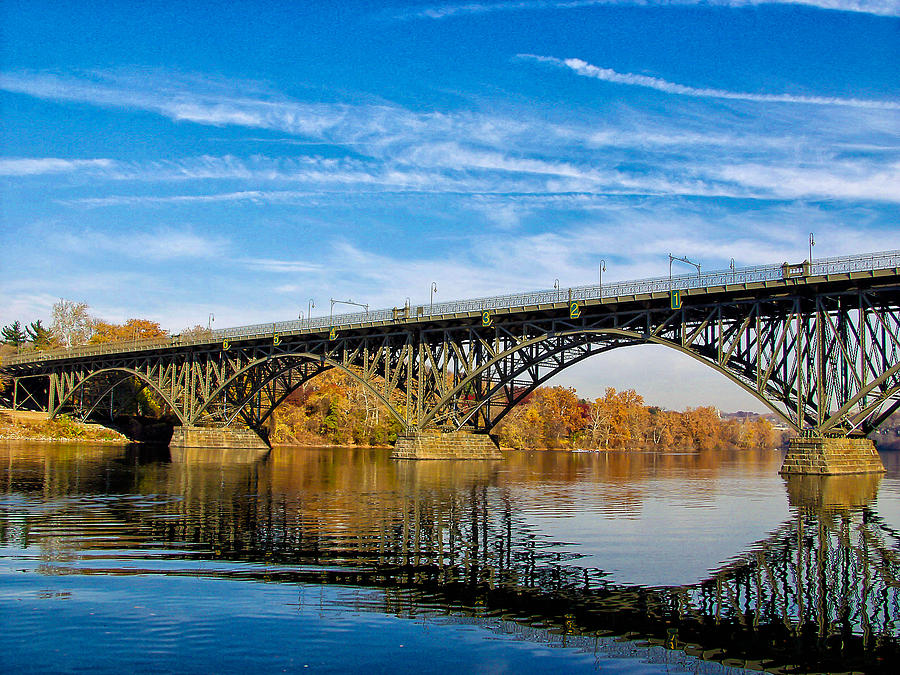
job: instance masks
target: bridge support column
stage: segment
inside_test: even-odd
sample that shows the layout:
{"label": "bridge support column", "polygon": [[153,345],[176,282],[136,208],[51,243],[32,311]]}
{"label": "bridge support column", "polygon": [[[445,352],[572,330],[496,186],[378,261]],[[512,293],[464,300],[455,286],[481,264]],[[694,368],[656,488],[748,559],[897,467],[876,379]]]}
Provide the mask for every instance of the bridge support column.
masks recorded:
{"label": "bridge support column", "polygon": [[268,446],[264,442],[256,433],[249,429],[214,428],[187,426],[178,426],[174,428],[169,447],[178,449],[191,448],[251,449],[269,450]]}
{"label": "bridge support column", "polygon": [[502,459],[502,455],[495,441],[489,435],[463,431],[449,432],[428,431],[424,432],[414,432],[398,437],[394,450],[390,456],[393,459]]}
{"label": "bridge support column", "polygon": [[885,469],[877,452],[874,441],[864,438],[807,436],[790,439],[789,448],[780,471],[781,474],[813,474],[824,475],[874,473],[884,473]]}

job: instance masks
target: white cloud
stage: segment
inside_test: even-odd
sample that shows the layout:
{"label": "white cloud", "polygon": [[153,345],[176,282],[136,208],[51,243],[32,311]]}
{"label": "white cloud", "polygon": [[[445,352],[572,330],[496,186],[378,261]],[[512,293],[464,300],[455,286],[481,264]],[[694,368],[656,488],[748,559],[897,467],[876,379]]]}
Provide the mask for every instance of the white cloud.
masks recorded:
{"label": "white cloud", "polygon": [[322,270],[322,265],[317,263],[311,263],[307,261],[271,259],[259,258],[245,258],[234,261],[260,271],[275,273],[288,273],[292,274],[299,273],[314,272]]}
{"label": "white cloud", "polygon": [[884,167],[874,167],[846,162],[826,167],[786,167],[756,164],[739,164],[724,166],[717,172],[722,178],[751,190],[758,189],[762,194],[785,199],[808,198],[821,198],[860,201],[868,200],[898,203],[900,199],[900,162]]}
{"label": "white cloud", "polygon": [[88,229],[76,232],[58,232],[54,240],[56,244],[67,250],[88,253],[115,254],[121,256],[158,262],[182,258],[201,259],[221,257],[230,246],[226,239],[218,237],[207,237],[185,230],[162,227],[152,231],[143,232],[139,231],[117,234]]}
{"label": "white cloud", "polygon": [[518,0],[489,3],[483,2],[438,5],[402,12],[396,16],[401,19],[444,19],[459,16],[485,14],[499,12],[551,10],[565,10],[596,6],[626,6],[659,7],[700,5],[730,7],[736,8],[772,4],[786,4],[807,6],[828,10],[865,13],[883,16],[900,16],[900,3],[896,0]]}
{"label": "white cloud", "polygon": [[900,110],[900,102],[831,97],[805,96],[786,94],[757,94],[709,88],[699,88],[678,84],[654,77],[629,73],[619,73],[611,69],[598,67],[576,58],[558,59],[560,58],[526,54],[518,54],[519,58],[571,69],[575,73],[582,76],[618,84],[644,87],[667,93],[694,97],[738,100],[767,103],[781,103],[838,106],[884,110]]}
{"label": "white cloud", "polygon": [[0,176],[25,176],[73,172],[86,170],[109,169],[116,165],[112,159],[94,159],[78,160],[55,158],[0,158]]}
{"label": "white cloud", "polygon": [[[791,108],[772,108],[764,119],[736,116],[726,123],[696,110],[673,120],[639,111],[625,111],[620,118],[580,119],[563,125],[532,115],[502,117],[473,113],[415,113],[393,105],[307,104],[286,99],[249,83],[157,73],[99,73],[78,77],[24,73],[0,75],[0,87],[45,98],[151,110],[176,120],[190,118],[206,124],[236,123],[309,136],[314,141],[352,147],[364,142],[369,156],[303,156],[291,158],[204,156],[141,163],[105,160],[14,159],[7,169],[16,174],[55,170],[88,171],[100,181],[206,183],[179,193],[128,194],[66,195],[63,203],[93,207],[211,203],[306,203],[338,194],[358,200],[434,193],[451,196],[500,195],[653,195],[767,199],[871,199],[900,202],[900,194],[888,186],[897,171],[889,162],[896,153],[896,115],[868,105],[897,106],[892,102],[806,98],[802,101],[841,103],[804,110],[802,126]],[[614,81],[693,95],[724,95],[770,101],[787,99],[778,95],[760,95],[691,88],[644,76],[617,73],[575,60],[564,61],[550,57],[527,57]],[[756,166],[773,166],[791,180],[766,182]],[[839,154],[854,146],[859,148],[852,170]],[[510,225],[517,219],[515,207],[492,219]],[[224,191],[209,186],[210,181],[230,181]],[[713,121],[724,131],[707,133]]]}
{"label": "white cloud", "polygon": [[46,327],[48,323],[49,310],[60,297],[49,293],[36,291],[36,280],[29,280],[26,290],[21,288],[14,290],[7,284],[0,285],[0,326],[4,326],[18,320],[23,327],[40,318]]}

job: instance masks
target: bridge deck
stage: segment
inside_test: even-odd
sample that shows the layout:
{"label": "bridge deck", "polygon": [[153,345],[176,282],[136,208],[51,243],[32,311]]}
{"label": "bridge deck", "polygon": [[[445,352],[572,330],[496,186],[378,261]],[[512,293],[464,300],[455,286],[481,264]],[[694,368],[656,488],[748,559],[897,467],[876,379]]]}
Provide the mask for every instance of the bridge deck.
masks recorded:
{"label": "bridge deck", "polygon": [[532,291],[520,294],[493,296],[464,300],[319,317],[311,319],[267,323],[213,330],[210,335],[190,338],[178,336],[163,340],[155,339],[110,343],[19,354],[8,358],[1,369],[21,375],[22,369],[10,367],[108,354],[166,350],[256,339],[327,332],[333,328],[340,330],[365,330],[439,322],[473,322],[486,310],[495,316],[542,312],[567,311],[570,302],[577,301],[581,306],[606,305],[613,306],[636,302],[668,302],[672,290],[682,291],[684,297],[749,292],[754,295],[802,285],[815,285],[900,276],[900,250],[823,259],[810,264],[806,262],[796,265],[780,264],[714,271],[709,273],[660,277],[570,288]]}

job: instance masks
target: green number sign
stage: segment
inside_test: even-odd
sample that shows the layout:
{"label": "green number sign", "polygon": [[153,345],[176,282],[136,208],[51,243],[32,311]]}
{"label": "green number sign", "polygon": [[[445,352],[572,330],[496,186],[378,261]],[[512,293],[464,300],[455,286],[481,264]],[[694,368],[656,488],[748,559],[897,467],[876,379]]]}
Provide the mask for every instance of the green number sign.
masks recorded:
{"label": "green number sign", "polygon": [[337,335],[337,331],[335,327],[332,327],[329,334],[329,339],[332,340],[336,339]]}
{"label": "green number sign", "polygon": [[680,290],[670,290],[670,307],[674,310],[681,309],[682,305],[682,296]]}
{"label": "green number sign", "polygon": [[481,315],[482,321],[482,327],[490,327],[492,324],[492,317],[489,311],[482,311]]}
{"label": "green number sign", "polygon": [[572,301],[569,305],[569,309],[570,319],[579,319],[581,311],[579,303],[576,301]]}

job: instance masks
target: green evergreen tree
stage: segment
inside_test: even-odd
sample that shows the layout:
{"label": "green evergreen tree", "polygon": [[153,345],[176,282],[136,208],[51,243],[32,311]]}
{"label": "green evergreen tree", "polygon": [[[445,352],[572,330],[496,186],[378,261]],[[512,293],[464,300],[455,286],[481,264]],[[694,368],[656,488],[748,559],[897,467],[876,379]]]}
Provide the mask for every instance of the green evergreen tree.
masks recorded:
{"label": "green evergreen tree", "polygon": [[0,335],[2,335],[2,342],[17,348],[25,344],[27,338],[25,333],[21,328],[21,323],[17,320],[11,324],[2,328],[0,331]]}
{"label": "green evergreen tree", "polygon": [[52,332],[43,326],[40,319],[31,323],[26,329],[27,336],[37,350],[46,350],[52,347]]}

